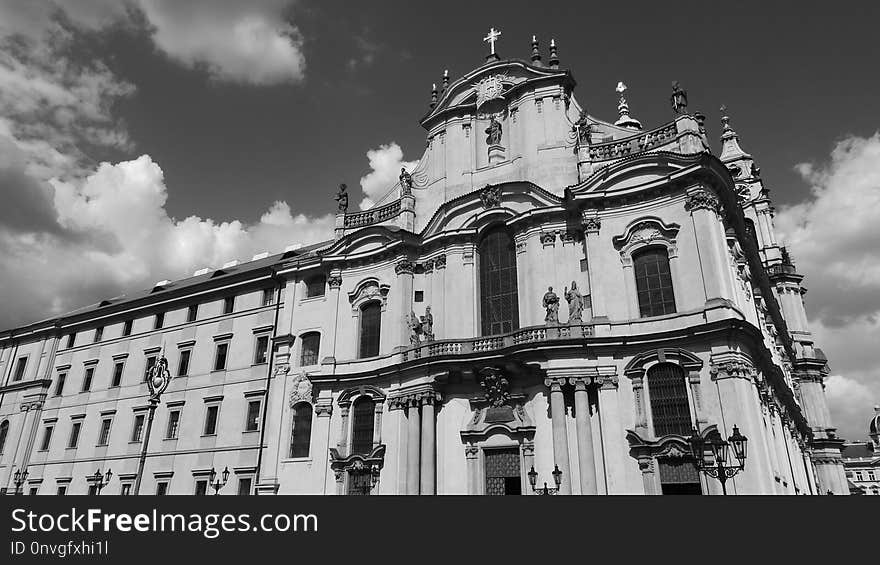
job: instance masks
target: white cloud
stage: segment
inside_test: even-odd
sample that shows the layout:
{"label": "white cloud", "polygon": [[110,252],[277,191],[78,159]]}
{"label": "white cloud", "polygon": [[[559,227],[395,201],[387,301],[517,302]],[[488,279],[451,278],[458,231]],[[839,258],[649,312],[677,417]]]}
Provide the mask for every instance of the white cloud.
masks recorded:
{"label": "white cloud", "polygon": [[360,184],[365,196],[360,205],[360,210],[365,210],[380,202],[389,192],[398,181],[401,167],[411,171],[419,161],[403,161],[403,151],[397,143],[393,142],[381,145],[378,149],[367,150],[367,156],[371,172],[360,179]]}
{"label": "white cloud", "polygon": [[776,227],[782,239],[789,247],[799,271],[805,274],[804,285],[808,290],[805,301],[816,343],[827,355],[834,376],[827,380],[827,393],[833,421],[842,437],[862,440],[867,432],[865,426],[872,412],[870,407],[880,399],[880,371],[876,364],[876,348],[880,338],[880,225],[876,217],[880,204],[880,132],[870,137],[850,136],[838,142],[831,153],[829,163],[800,163],[795,168],[811,187],[811,196],[799,204],[781,208],[776,218]]}

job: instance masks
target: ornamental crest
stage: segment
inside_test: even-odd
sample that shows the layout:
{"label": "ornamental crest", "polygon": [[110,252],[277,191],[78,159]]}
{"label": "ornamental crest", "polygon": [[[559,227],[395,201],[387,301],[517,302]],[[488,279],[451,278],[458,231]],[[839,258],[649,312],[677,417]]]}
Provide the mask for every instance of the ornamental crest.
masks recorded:
{"label": "ornamental crest", "polygon": [[488,208],[500,206],[501,196],[501,187],[497,185],[486,185],[479,194],[484,208]]}
{"label": "ornamental crest", "polygon": [[300,402],[304,402],[313,403],[313,386],[306,374],[302,373],[295,376],[291,382],[292,391],[290,397],[290,405],[291,407]]}
{"label": "ornamental crest", "polygon": [[147,382],[150,393],[150,401],[158,401],[159,397],[168,387],[172,378],[168,368],[168,360],[162,355],[151,369],[149,378]]}
{"label": "ornamental crest", "polygon": [[485,392],[488,401],[491,407],[497,408],[507,405],[510,399],[509,384],[508,379],[502,375],[502,371],[496,368],[488,367],[479,372],[482,377],[480,383]]}
{"label": "ornamental crest", "polygon": [[487,102],[498,99],[502,99],[503,87],[502,81],[507,77],[504,75],[495,75],[481,79],[474,87],[477,95],[476,105],[478,109]]}

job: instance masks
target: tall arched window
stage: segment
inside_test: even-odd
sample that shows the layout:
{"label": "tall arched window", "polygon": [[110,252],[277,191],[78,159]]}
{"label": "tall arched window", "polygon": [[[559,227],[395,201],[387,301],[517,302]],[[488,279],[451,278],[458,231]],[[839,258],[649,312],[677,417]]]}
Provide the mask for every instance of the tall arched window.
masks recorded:
{"label": "tall arched window", "polygon": [[381,304],[377,301],[373,301],[368,303],[361,307],[360,314],[360,338],[359,357],[364,358],[378,355],[379,351],[381,322]]}
{"label": "tall arched window", "polygon": [[0,426],[0,454],[2,454],[4,450],[6,441],[8,434],[9,425],[9,421],[5,420]]}
{"label": "tall arched window", "polygon": [[494,335],[510,332],[519,328],[518,315],[517,280],[515,245],[512,237],[503,229],[495,229],[487,234],[479,244],[481,311],[481,325],[482,335]]}
{"label": "tall arched window", "polygon": [[668,434],[677,434],[686,436],[691,433],[692,425],[685,374],[680,366],[670,363],[660,363],[651,367],[647,372],[647,382],[654,433],[658,438]]}
{"label": "tall arched window", "polygon": [[368,396],[361,396],[352,404],[352,454],[369,454],[373,448],[374,425],[375,415],[375,402]]}
{"label": "tall arched window", "polygon": [[641,317],[657,316],[676,312],[671,273],[667,251],[660,247],[650,247],[633,254],[633,264],[636,282],[639,308]]}
{"label": "tall arched window", "polygon": [[300,363],[302,366],[315,365],[318,363],[320,340],[320,334],[317,332],[311,332],[304,334],[301,338],[301,356]]}
{"label": "tall arched window", "polygon": [[290,458],[303,457],[308,457],[310,448],[310,441],[313,409],[311,405],[307,402],[299,402],[293,406],[290,454]]}

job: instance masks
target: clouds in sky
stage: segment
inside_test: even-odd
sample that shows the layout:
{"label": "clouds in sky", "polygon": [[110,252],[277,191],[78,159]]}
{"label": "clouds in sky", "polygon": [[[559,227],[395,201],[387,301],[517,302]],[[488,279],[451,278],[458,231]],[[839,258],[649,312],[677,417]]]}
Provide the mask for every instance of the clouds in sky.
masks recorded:
{"label": "clouds in sky", "polygon": [[880,338],[880,222],[877,217],[880,206],[880,131],[869,137],[849,136],[838,142],[831,152],[829,161],[823,164],[803,163],[796,165],[796,169],[811,187],[811,197],[798,204],[782,208],[776,218],[777,230],[790,249],[799,271],[805,274],[806,304],[816,342],[828,355],[833,377],[827,381],[827,391],[833,419],[844,437],[861,440],[866,433],[865,425],[872,413],[871,406],[880,402],[880,372],[875,359]]}
{"label": "clouds in sky", "polygon": [[359,205],[361,210],[366,210],[382,200],[398,181],[401,167],[405,167],[408,171],[412,170],[419,161],[404,161],[402,148],[395,142],[381,145],[378,149],[369,149],[366,153],[371,171],[360,179],[360,184],[365,196]]}

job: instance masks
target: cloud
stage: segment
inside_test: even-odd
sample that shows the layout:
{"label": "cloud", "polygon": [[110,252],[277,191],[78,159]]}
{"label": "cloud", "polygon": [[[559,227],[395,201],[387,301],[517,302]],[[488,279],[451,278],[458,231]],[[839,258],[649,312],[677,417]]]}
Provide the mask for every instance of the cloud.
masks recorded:
{"label": "cloud", "polygon": [[875,351],[880,339],[880,226],[876,213],[880,206],[880,131],[869,137],[850,136],[837,142],[827,163],[800,163],[794,168],[810,186],[810,197],[799,204],[780,208],[775,221],[777,232],[791,251],[799,272],[805,274],[804,285],[809,291],[804,298],[816,344],[827,354],[833,375],[827,382],[827,393],[833,421],[842,437],[862,440],[867,432],[865,425],[871,414],[871,406],[880,400],[880,371],[877,367]]}
{"label": "cloud", "polygon": [[23,2],[12,0],[0,0],[0,34],[38,40],[48,35],[97,32],[116,26],[123,26],[133,29],[144,28],[157,50],[172,60],[186,67],[204,70],[215,81],[261,86],[300,82],[304,79],[306,66],[303,50],[304,39],[296,25],[289,20],[293,0],[264,0],[243,2],[238,0],[51,0],[30,0]]}
{"label": "cloud", "polygon": [[371,172],[360,179],[360,184],[365,197],[359,205],[361,210],[365,210],[380,202],[389,192],[398,181],[400,170],[403,167],[410,171],[417,165],[418,161],[403,161],[403,151],[397,143],[392,141],[388,144],[383,144],[377,149],[367,150],[367,156]]}

